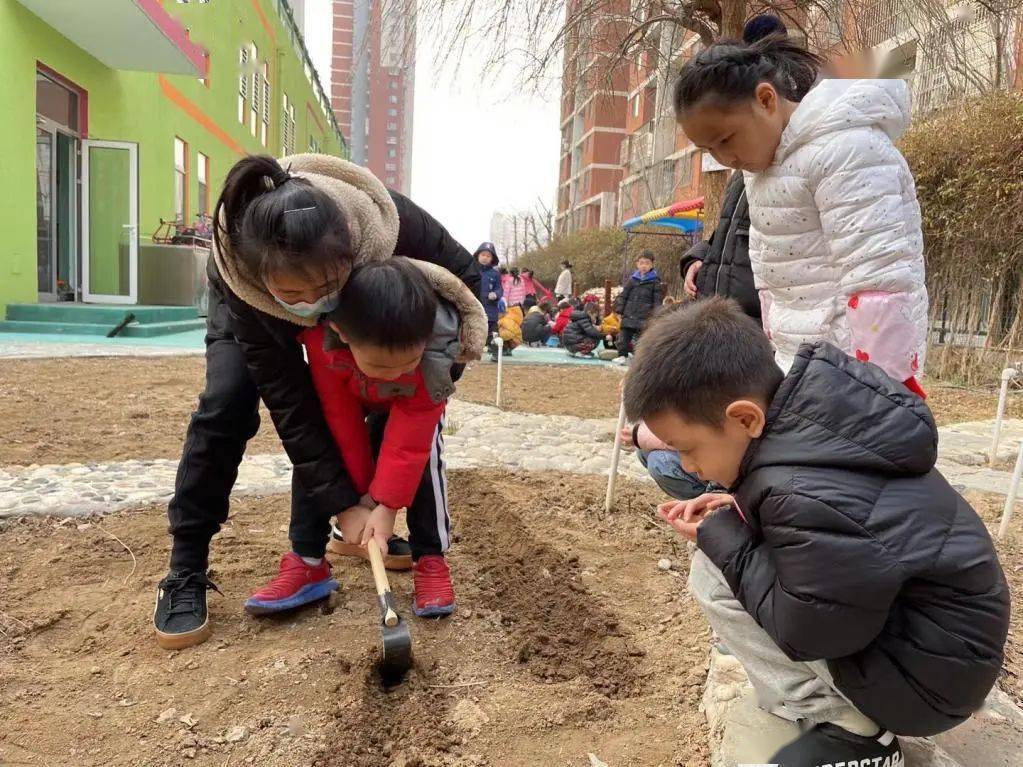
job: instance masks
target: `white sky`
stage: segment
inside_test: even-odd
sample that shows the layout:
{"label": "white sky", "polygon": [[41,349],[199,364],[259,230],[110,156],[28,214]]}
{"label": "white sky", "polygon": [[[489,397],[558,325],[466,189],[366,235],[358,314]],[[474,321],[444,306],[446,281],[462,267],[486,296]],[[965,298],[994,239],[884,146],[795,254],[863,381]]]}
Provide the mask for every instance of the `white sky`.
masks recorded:
{"label": "white sky", "polygon": [[[510,71],[485,81],[479,76],[483,56],[466,55],[457,74],[436,71],[432,40],[418,40],[412,164],[412,199],[442,222],[469,251],[490,237],[490,218],[494,212],[533,209],[539,195],[548,207],[553,207],[558,176],[560,87],[556,82],[543,96],[518,92]],[[330,37],[331,31],[330,0],[306,0],[306,42],[325,88],[329,88]]]}

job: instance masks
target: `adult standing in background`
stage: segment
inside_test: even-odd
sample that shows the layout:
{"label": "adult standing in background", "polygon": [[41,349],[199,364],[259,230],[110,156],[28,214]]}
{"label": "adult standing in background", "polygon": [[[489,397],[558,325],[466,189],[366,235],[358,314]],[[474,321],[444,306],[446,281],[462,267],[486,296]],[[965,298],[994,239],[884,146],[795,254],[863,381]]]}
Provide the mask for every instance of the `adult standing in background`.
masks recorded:
{"label": "adult standing in background", "polygon": [[571,261],[566,260],[561,262],[562,271],[560,273],[555,286],[555,296],[559,301],[572,298],[574,294],[574,278]]}

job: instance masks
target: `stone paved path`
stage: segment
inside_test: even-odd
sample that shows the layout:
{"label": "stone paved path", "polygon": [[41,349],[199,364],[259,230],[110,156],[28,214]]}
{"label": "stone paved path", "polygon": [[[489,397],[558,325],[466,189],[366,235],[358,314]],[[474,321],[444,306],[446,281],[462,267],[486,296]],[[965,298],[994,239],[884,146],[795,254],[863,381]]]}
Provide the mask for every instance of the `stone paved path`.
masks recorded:
{"label": "stone paved path", "polygon": [[[585,420],[567,416],[538,416],[500,411],[491,407],[455,401],[449,406],[446,434],[446,458],[449,468],[499,467],[533,470],[558,470],[590,474],[607,474],[615,424],[613,419]],[[92,464],[74,464],[0,468],[0,518],[36,514],[78,516],[167,502],[172,492],[178,461],[161,459]],[[291,465],[285,454],[246,456],[234,489],[235,496],[281,493],[290,491]],[[630,457],[623,457],[619,474],[643,480],[646,471]],[[524,444],[522,436],[526,428],[537,437]]]}
{"label": "stone paved path", "polygon": [[[939,428],[939,444],[943,444],[945,456],[958,463],[969,465],[987,466],[993,433],[993,420],[959,423]],[[999,461],[1014,462],[1017,455],[1019,442],[1023,441],[1023,419],[1005,419],[1002,426],[997,457]]]}
{"label": "stone paved path", "polygon": [[[551,470],[607,476],[615,423],[614,419],[584,419],[568,416],[544,416],[502,411],[495,408],[454,400],[449,408],[446,435],[446,457],[450,469],[498,467],[531,470]],[[177,461],[162,459],[96,464],[75,464],[0,468],[0,518],[36,514],[78,516],[167,502],[172,493]],[[953,484],[961,488],[1006,494],[1010,473],[957,462],[957,431],[947,431],[942,434],[939,467]],[[234,491],[235,495],[284,493],[290,490],[291,465],[285,454],[249,456],[243,462]],[[632,456],[625,454],[619,468],[621,476],[647,480],[647,474]],[[527,442],[522,438],[527,429],[534,436]]]}

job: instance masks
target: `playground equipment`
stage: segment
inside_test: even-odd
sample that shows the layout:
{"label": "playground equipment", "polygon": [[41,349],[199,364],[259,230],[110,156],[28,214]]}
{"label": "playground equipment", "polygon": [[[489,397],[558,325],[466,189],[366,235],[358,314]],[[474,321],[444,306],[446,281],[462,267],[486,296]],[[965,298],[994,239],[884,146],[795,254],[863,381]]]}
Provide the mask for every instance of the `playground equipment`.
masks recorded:
{"label": "playground equipment", "polygon": [[[640,216],[629,219],[622,224],[622,228],[629,234],[694,234],[702,231],[703,223],[704,198],[700,197],[692,200],[676,203],[668,207],[652,210]],[[670,232],[654,231],[659,228],[664,228],[675,230]]]}

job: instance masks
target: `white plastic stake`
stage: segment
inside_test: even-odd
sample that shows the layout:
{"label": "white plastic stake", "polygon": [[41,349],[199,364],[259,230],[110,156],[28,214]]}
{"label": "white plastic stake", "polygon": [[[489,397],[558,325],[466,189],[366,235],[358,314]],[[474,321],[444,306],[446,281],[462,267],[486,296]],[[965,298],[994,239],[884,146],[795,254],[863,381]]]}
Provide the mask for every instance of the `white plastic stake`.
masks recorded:
{"label": "white plastic stake", "polygon": [[501,408],[502,383],[503,365],[503,347],[504,343],[503,339],[498,335],[495,339],[495,343],[497,350],[497,370],[496,393],[496,407]]}
{"label": "white plastic stake", "polygon": [[993,467],[997,460],[997,452],[1000,439],[1000,435],[1004,414],[1009,383],[1019,372],[1012,368],[1005,368],[1001,374],[1001,385],[993,432],[992,443],[989,455],[989,466]]}
{"label": "white plastic stake", "polygon": [[1023,470],[1023,441],[1021,441],[1019,447],[1016,463],[1001,520],[998,532],[998,537],[1000,541],[1007,533],[1012,517]]}
{"label": "white plastic stake", "polygon": [[621,433],[625,425],[626,419],[624,400],[622,400],[619,411],[617,425],[615,432],[613,449],[611,457],[608,481],[605,502],[605,512],[610,513],[612,509],[621,451]]}

